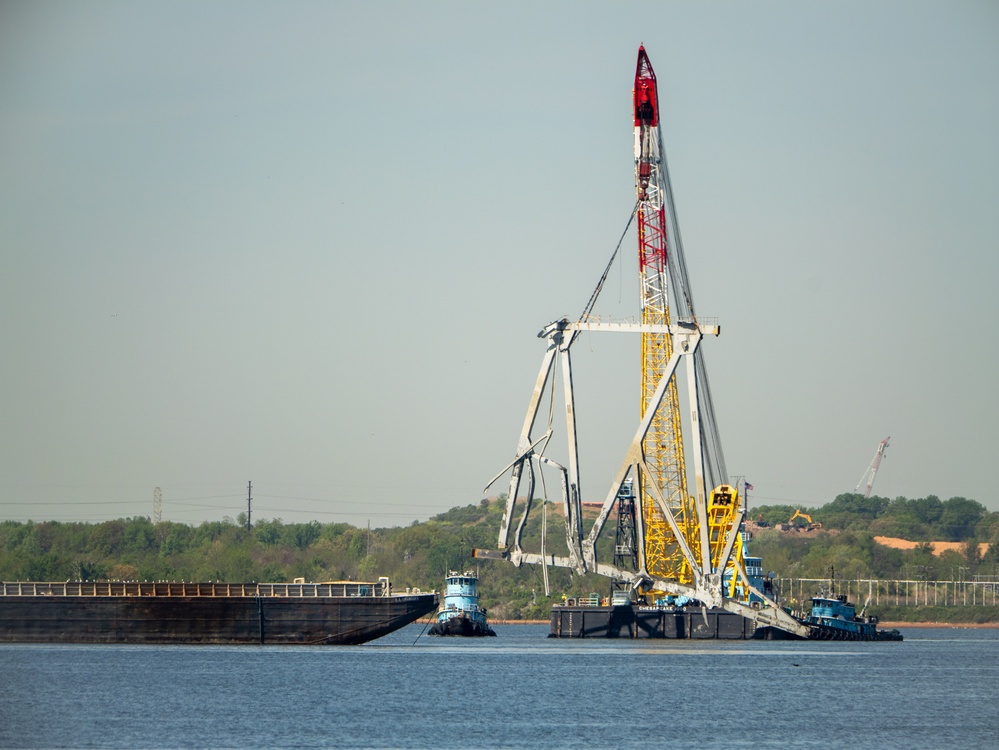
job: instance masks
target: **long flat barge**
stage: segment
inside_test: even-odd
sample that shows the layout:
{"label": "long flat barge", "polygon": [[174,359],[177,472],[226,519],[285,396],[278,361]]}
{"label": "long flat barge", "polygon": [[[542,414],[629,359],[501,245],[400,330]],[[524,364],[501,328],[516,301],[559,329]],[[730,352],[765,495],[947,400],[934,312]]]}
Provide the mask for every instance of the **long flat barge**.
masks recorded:
{"label": "long flat barge", "polygon": [[384,636],[435,610],[438,595],[417,590],[393,594],[387,577],[375,582],[272,583],[164,582],[0,582],[0,642],[39,643],[325,645],[359,644]]}

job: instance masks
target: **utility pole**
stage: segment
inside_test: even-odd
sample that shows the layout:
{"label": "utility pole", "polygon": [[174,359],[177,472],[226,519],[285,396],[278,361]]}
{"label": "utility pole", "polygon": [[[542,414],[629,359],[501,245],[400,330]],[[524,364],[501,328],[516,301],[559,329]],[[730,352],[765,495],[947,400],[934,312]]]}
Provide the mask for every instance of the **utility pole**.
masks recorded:
{"label": "utility pole", "polygon": [[248,532],[251,528],[252,487],[252,483],[250,480],[248,483],[247,514],[246,528]]}

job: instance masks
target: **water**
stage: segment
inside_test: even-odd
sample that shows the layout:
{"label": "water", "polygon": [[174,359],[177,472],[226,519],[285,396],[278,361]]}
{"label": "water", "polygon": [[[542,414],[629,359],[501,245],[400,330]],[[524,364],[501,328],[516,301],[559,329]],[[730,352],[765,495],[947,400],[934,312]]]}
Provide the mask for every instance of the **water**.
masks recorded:
{"label": "water", "polygon": [[547,626],[496,626],[498,638],[465,640],[419,637],[423,626],[412,625],[380,640],[358,647],[161,647],[0,645],[0,748],[624,748],[675,747],[724,748],[999,748],[999,630],[904,629],[904,643],[719,642],[547,640]]}

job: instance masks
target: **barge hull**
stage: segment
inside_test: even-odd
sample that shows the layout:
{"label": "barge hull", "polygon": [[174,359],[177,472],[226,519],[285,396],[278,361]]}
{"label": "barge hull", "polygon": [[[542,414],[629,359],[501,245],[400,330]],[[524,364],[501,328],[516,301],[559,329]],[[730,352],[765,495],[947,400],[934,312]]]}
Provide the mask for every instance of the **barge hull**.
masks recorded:
{"label": "barge hull", "polygon": [[722,609],[671,609],[622,605],[614,606],[555,606],[551,609],[551,629],[549,638],[617,638],[746,640],[755,637],[755,625],[753,621]]}
{"label": "barge hull", "polygon": [[121,595],[9,595],[0,596],[0,642],[37,643],[172,644],[347,645],[363,643],[386,635],[433,611],[437,603],[435,594],[371,596],[300,596],[246,595],[233,596]]}

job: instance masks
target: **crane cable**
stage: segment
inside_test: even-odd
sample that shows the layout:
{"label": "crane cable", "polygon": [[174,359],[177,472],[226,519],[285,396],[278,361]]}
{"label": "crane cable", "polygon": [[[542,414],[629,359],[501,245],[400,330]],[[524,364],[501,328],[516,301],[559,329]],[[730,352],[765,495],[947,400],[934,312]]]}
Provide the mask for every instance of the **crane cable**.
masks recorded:
{"label": "crane cable", "polygon": [[546,598],[550,596],[550,590],[547,559],[546,548],[547,520],[547,513],[548,499],[547,488],[543,470],[539,468],[539,472],[541,476],[541,480],[543,493],[542,504],[542,525],[541,544],[542,566],[544,588]]}
{"label": "crane cable", "polygon": [[[636,201],[622,234],[592,294],[579,318],[580,322],[590,315],[596,302],[638,210],[640,202]],[[546,550],[548,493],[543,468],[539,465],[538,473],[541,477],[543,500],[542,532],[541,537],[543,580],[546,597],[550,595],[550,590]],[[551,379],[551,392],[549,398],[549,409],[547,427],[547,436],[551,438],[554,413],[554,394],[560,358],[556,357],[555,365],[556,371]],[[534,455],[542,456],[548,443],[546,439],[541,452]],[[529,464],[530,470],[533,476],[533,465]],[[564,501],[568,503],[569,499],[565,497]]]}
{"label": "crane cable", "polygon": [[580,315],[578,321],[581,322],[590,315],[596,303],[598,297],[609,274],[611,268],[617,256],[623,242],[637,213],[639,203],[637,200],[624,230],[599,281],[586,306]]}
{"label": "crane cable", "polygon": [[[546,597],[550,596],[550,590],[546,550],[548,494],[544,471],[539,461],[538,473],[541,479],[542,487],[542,516],[541,549],[544,588]],[[554,413],[555,385],[559,364],[559,358],[555,357],[555,372],[550,381],[549,409],[547,427],[547,433],[550,438],[552,434],[552,429]],[[543,444],[541,453],[535,455],[542,456],[547,447],[548,441]],[[533,465],[529,464],[529,468],[533,475]]]}

